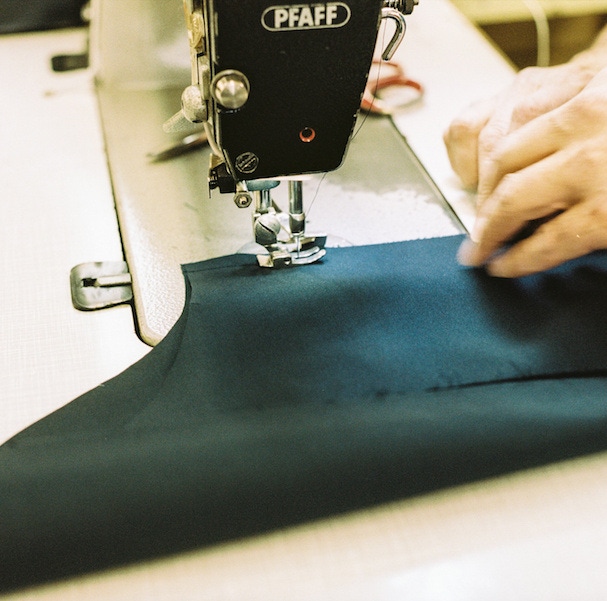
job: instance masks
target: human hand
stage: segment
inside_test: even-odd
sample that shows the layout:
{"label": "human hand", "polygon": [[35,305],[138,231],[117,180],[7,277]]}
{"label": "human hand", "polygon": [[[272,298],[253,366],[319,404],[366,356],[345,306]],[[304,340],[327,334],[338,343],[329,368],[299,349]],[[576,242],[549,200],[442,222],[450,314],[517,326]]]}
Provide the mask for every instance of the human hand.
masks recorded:
{"label": "human hand", "polygon": [[454,120],[443,136],[452,167],[466,188],[475,188],[478,184],[479,194],[478,203],[481,204],[488,193],[484,186],[486,170],[491,170],[491,155],[496,147],[504,137],[535,118],[560,106],[579,93],[598,71],[598,65],[582,57],[567,64],[546,68],[527,68],[518,73],[510,87],[498,96],[472,105]]}
{"label": "human hand", "polygon": [[[601,71],[577,94],[567,101],[498,137],[483,166],[482,178],[483,196],[471,240],[465,242],[460,251],[460,262],[473,266],[485,265],[490,274],[502,277],[516,277],[538,272],[598,249],[607,248],[607,69]],[[507,248],[511,240],[528,224],[537,220],[544,222],[531,235]]]}

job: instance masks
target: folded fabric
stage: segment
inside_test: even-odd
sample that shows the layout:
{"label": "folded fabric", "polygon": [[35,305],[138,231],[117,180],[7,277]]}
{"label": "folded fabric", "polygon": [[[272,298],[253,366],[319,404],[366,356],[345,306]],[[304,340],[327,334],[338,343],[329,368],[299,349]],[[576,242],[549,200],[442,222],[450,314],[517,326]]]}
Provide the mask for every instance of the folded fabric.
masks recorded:
{"label": "folded fabric", "polygon": [[191,549],[607,448],[607,255],[598,253],[543,274],[518,280],[499,280],[457,265],[453,257],[462,237],[457,237],[331,250],[322,263],[301,268],[262,271],[252,256],[234,255],[183,267],[189,291],[183,316],[162,343],[127,371],[22,432],[0,448],[0,590]]}

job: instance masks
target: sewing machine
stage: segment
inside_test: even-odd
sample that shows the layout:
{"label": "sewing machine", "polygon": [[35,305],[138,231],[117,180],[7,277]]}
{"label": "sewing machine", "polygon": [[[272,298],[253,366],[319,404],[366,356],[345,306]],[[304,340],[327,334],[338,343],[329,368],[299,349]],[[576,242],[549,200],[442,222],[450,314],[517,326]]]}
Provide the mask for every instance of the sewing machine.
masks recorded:
{"label": "sewing machine", "polygon": [[[140,336],[153,345],[167,333],[181,313],[185,294],[179,265],[241,250],[256,254],[261,266],[277,266],[314,262],[325,254],[326,234],[310,235],[303,197],[308,193],[315,206],[313,229],[331,234],[328,245],[361,244],[461,232],[461,228],[432,182],[389,120],[369,119],[351,140],[374,52],[390,59],[405,34],[405,16],[413,11],[419,0],[349,0],[342,2],[273,5],[265,0],[185,0],[185,19],[180,0],[98,0],[93,5],[91,55],[123,243],[131,277]],[[210,148],[169,160],[151,160],[155,150],[170,143],[183,147],[190,138],[207,140]],[[375,49],[381,22],[392,24]],[[211,194],[207,195],[206,171],[208,163]],[[436,205],[437,215],[428,215],[428,205]],[[289,185],[275,187],[285,178]],[[408,190],[409,199],[400,198]]]}
{"label": "sewing machine", "polygon": [[239,208],[248,208],[255,201],[253,228],[255,241],[267,251],[257,256],[261,265],[270,267],[313,262],[324,256],[325,237],[306,237],[301,179],[290,179],[288,223],[282,222],[273,202],[271,190],[279,183],[272,178],[332,171],[341,165],[350,139],[371,65],[380,18],[394,20],[395,31],[381,57],[385,60],[392,58],[406,31],[405,14],[410,14],[419,0],[354,0],[313,4],[267,5],[268,1],[246,2],[232,0],[184,0],[191,55],[192,84],[183,91],[181,111],[165,123],[165,131],[179,131],[189,123],[202,123],[213,153],[209,173],[210,186],[224,193],[235,193],[234,200]]}

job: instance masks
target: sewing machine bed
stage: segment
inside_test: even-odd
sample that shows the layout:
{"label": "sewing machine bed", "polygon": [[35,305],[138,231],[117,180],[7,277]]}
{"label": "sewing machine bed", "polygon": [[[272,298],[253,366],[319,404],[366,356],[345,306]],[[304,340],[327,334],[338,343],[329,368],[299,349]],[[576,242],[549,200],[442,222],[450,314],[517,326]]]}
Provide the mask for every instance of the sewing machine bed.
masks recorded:
{"label": "sewing machine bed", "polygon": [[[181,265],[236,252],[252,240],[251,210],[237,209],[230,196],[214,192],[209,199],[207,181],[209,151],[205,148],[162,162],[152,162],[147,155],[171,143],[181,136],[164,134],[161,125],[179,106],[180,88],[145,90],[103,86],[99,90],[100,109],[124,250],[132,277],[136,318],[140,335],[148,344],[155,345],[165,336],[181,314],[186,296]],[[340,169],[325,176],[310,176],[304,183],[304,200],[308,218],[308,231],[329,233],[329,245],[359,245],[452,235],[462,231],[461,225],[403,138],[388,118],[361,116],[345,161]],[[275,189],[275,201],[285,208],[286,184]]]}

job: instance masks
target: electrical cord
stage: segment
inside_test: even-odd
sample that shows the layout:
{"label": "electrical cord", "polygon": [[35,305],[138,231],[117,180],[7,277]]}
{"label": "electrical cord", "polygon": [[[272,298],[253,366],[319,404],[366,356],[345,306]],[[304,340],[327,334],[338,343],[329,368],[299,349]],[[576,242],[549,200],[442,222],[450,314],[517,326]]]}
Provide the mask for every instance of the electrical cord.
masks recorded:
{"label": "electrical cord", "polygon": [[536,65],[540,67],[546,67],[550,65],[550,27],[547,14],[540,1],[541,0],[522,0],[528,9],[535,23],[537,38],[537,58]]}

